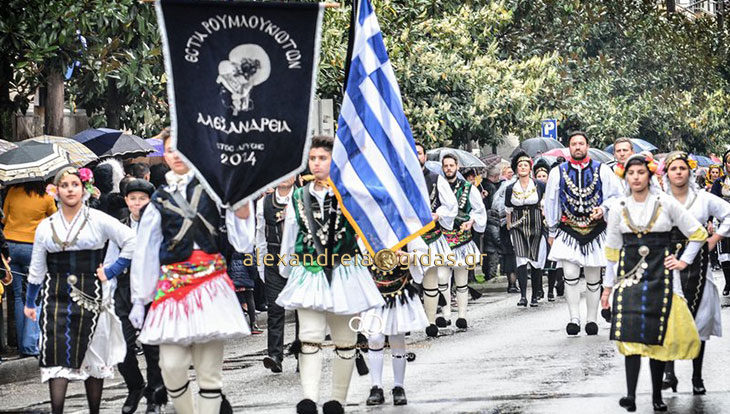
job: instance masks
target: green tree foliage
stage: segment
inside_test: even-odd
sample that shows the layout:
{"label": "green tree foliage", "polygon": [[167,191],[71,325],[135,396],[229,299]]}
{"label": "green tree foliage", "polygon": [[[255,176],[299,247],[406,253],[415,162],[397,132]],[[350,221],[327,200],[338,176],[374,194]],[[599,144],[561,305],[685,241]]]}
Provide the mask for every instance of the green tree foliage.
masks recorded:
{"label": "green tree foliage", "polygon": [[[700,152],[718,151],[730,142],[730,74],[727,52],[727,25],[719,25],[713,17],[689,18],[683,13],[668,13],[659,2],[640,0],[590,1],[569,0],[494,0],[490,1],[422,0],[372,0],[403,96],[405,109],[416,138],[432,145],[463,145],[473,140],[485,145],[499,142],[508,133],[527,139],[538,134],[540,119],[559,118],[561,136],[571,129],[585,129],[601,146],[620,136],[643,137],[665,150],[682,148]],[[82,60],[82,66],[67,84],[71,103],[89,110],[94,126],[119,126],[143,135],[155,132],[167,122],[163,65],[153,7],[133,0],[10,0],[10,7],[0,9],[0,112],[17,110],[23,101],[10,102],[2,87],[7,79],[9,87],[26,95],[43,82],[45,67],[65,67],[74,60]],[[323,28],[318,94],[341,102],[350,7],[326,10]],[[82,52],[76,34],[77,29],[88,39],[88,49]]]}

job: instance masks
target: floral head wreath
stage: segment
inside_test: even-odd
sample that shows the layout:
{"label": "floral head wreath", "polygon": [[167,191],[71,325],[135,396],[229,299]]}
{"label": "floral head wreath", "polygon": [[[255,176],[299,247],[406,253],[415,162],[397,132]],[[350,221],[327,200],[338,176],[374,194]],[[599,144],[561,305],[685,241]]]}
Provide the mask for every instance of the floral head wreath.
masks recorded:
{"label": "floral head wreath", "polygon": [[677,152],[670,153],[667,157],[664,162],[665,169],[668,169],[669,167],[674,161],[681,160],[685,162],[691,170],[695,170],[697,167],[697,161],[689,157],[687,153],[682,151],[675,151]]}
{"label": "floral head wreath", "polygon": [[653,156],[649,155],[640,154],[636,154],[629,157],[624,164],[624,168],[621,171],[620,177],[625,179],[625,172],[627,168],[626,167],[632,160],[636,159],[640,160],[645,164],[647,168],[652,174],[656,174],[658,170],[658,165]]}
{"label": "floral head wreath", "polygon": [[75,175],[80,179],[86,190],[85,200],[94,192],[94,179],[93,172],[87,168],[78,169],[74,167],[66,167],[57,172],[52,185],[50,183],[46,188],[46,192],[56,200],[58,200],[58,192],[57,187],[61,180],[68,175]]}

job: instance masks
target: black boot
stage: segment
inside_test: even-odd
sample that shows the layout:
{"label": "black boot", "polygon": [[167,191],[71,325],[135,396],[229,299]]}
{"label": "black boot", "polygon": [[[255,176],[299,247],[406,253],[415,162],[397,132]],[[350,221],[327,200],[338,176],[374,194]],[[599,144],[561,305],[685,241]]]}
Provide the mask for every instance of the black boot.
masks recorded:
{"label": "black boot", "polygon": [[380,405],[384,403],[384,393],[383,389],[377,386],[373,386],[370,391],[370,394],[366,401],[366,405],[370,406],[373,405]]}
{"label": "black boot", "polygon": [[702,395],[706,394],[706,389],[702,378],[692,378],[693,390],[693,395]]}
{"label": "black boot", "polygon": [[527,289],[527,281],[528,277],[527,272],[527,266],[521,266],[517,268],[517,280],[519,287],[519,291],[522,297],[526,297]]}
{"label": "black boot", "polygon": [[326,402],[323,406],[323,414],[344,414],[344,409],[340,402],[339,402],[335,400],[333,400]]}
{"label": "black boot", "polygon": [[317,408],[317,404],[310,399],[302,399],[296,406],[296,414],[318,414]]}
{"label": "black boot", "polygon": [[533,307],[537,307],[539,299],[541,299],[544,294],[542,288],[542,270],[533,268],[531,270],[531,280],[532,294],[530,306]]}
{"label": "black boot", "polygon": [[136,412],[140,401],[143,397],[145,388],[143,387],[137,390],[131,390],[128,395],[123,405],[122,410],[122,414],[130,414]]}
{"label": "black boot", "polygon": [[438,327],[434,324],[430,324],[426,329],[425,331],[428,337],[434,337],[434,338],[438,336],[439,331]]}
{"label": "black boot", "polygon": [[392,391],[393,401],[394,405],[398,406],[399,405],[406,405],[407,401],[405,393],[404,388],[399,386],[395,386]]}
{"label": "black boot", "polygon": [[517,287],[517,275],[514,273],[510,273],[508,276],[508,284],[507,293],[518,293],[519,291]]}

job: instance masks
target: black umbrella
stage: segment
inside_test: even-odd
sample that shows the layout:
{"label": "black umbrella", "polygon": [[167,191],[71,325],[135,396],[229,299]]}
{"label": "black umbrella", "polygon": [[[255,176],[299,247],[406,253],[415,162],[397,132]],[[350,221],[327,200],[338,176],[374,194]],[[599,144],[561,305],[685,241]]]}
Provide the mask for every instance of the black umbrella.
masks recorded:
{"label": "black umbrella", "polygon": [[37,181],[44,181],[54,176],[60,169],[69,165],[69,154],[56,144],[52,144],[35,142],[28,142],[17,148],[6,152],[0,155],[0,181],[5,185],[9,185]]}
{"label": "black umbrella", "polygon": [[140,157],[143,157],[150,153],[155,152],[155,148],[143,139],[137,136],[128,134],[121,134],[111,148],[104,152],[105,153],[98,154],[100,159],[114,157],[124,159]]}
{"label": "black umbrella", "polygon": [[108,128],[99,128],[95,129],[87,129],[75,135],[73,139],[83,144],[93,151],[98,156],[100,156],[111,149],[123,133],[122,131]]}
{"label": "black umbrella", "polygon": [[531,157],[535,157],[556,148],[565,148],[558,140],[550,138],[531,138],[523,141],[520,144],[513,152],[510,157],[511,158],[515,156],[518,151],[523,150]]}

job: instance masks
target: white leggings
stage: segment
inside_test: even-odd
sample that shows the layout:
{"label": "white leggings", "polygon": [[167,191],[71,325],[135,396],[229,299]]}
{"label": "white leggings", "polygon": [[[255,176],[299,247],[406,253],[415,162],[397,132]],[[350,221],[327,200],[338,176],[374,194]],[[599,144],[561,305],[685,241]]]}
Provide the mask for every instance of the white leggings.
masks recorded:
{"label": "white leggings", "polygon": [[[564,274],[565,290],[565,294],[568,305],[569,313],[571,321],[580,321],[580,296],[581,290],[579,286],[580,271],[581,267],[571,262],[565,261],[561,261]],[[586,318],[587,322],[596,322],[600,297],[601,267],[585,267],[584,272],[586,284],[586,289],[585,293],[586,299]]]}
{"label": "white leggings", "polygon": [[313,401],[318,402],[323,359],[321,346],[325,338],[328,325],[334,345],[336,357],[333,362],[333,376],[332,399],[345,404],[356,356],[355,347],[357,339],[357,332],[350,327],[350,321],[355,315],[340,315],[308,309],[297,309],[300,327],[298,339],[302,342],[302,349],[299,359],[300,379],[302,386],[304,397]]}
{"label": "white leggings", "polygon": [[450,267],[440,266],[435,266],[430,268],[425,272],[422,283],[424,291],[424,309],[430,324],[434,324],[438,303],[438,297],[439,291],[445,295],[448,294],[446,302],[450,313],[450,291],[449,286],[451,271]]}
{"label": "white leggings", "polygon": [[189,385],[189,375],[188,371],[190,364],[194,366],[201,397],[198,401],[198,413],[216,413],[220,411],[221,398],[220,393],[222,386],[222,368],[224,353],[224,341],[212,341],[204,343],[197,343],[187,346],[171,344],[160,344],[159,363],[164,383],[171,397],[176,413],[183,414],[192,414],[196,412],[192,394]]}
{"label": "white leggings", "polygon": [[[368,357],[370,374],[372,385],[382,388],[382,378],[385,338],[384,334],[373,334],[368,339]],[[389,336],[389,344],[393,360],[392,364],[394,379],[394,386],[398,386],[403,387],[406,365],[406,347],[404,334],[398,334]]]}

